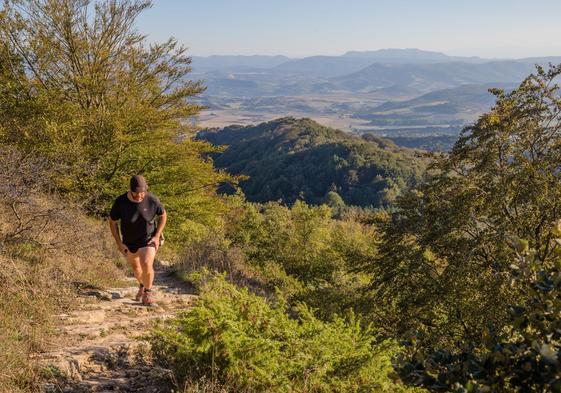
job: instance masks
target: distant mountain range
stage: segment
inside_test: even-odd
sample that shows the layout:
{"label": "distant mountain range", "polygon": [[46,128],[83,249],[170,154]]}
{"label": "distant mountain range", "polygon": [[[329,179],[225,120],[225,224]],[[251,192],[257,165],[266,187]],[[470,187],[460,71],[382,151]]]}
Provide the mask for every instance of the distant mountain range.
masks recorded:
{"label": "distant mountain range", "polygon": [[484,62],[485,60],[479,57],[461,57],[449,56],[440,52],[422,50],[414,48],[408,49],[384,49],[373,51],[349,51],[344,54],[345,57],[368,58],[375,59],[382,62],[384,61],[388,62],[407,63],[415,62],[420,63],[435,63],[453,60],[471,62]]}
{"label": "distant mountain range", "polygon": [[533,65],[529,63],[512,61],[497,61],[475,64],[455,61],[442,63],[424,64],[373,64],[355,73],[331,79],[330,82],[341,89],[357,92],[371,92],[381,88],[386,88],[394,86],[407,87],[420,92],[426,92],[469,84],[506,83],[514,83],[519,82],[526,76],[533,71]]}
{"label": "distant mountain range", "polygon": [[237,69],[264,69],[277,67],[291,69],[309,68],[311,64],[317,64],[318,60],[322,61],[333,62],[341,61],[350,64],[354,62],[365,67],[375,62],[384,63],[413,63],[417,64],[446,62],[450,61],[479,62],[490,61],[477,57],[463,57],[449,56],[443,53],[416,49],[383,49],[374,51],[349,51],[339,56],[312,56],[301,58],[291,58],[281,55],[270,56],[266,55],[214,55],[206,57],[194,56],[192,58],[195,71],[231,71]]}
{"label": "distant mountain range", "polygon": [[224,56],[194,57],[192,64],[196,76],[200,76],[206,83],[209,95],[246,96],[313,94],[340,91],[371,93],[383,89],[408,89],[414,94],[421,94],[440,89],[450,88],[468,84],[509,83],[519,83],[525,76],[534,71],[534,64],[561,63],[561,57],[528,58],[513,60],[492,60],[475,57],[448,56],[442,53],[410,49],[387,49],[378,51],[358,52],[348,52],[340,56],[313,56],[300,59],[292,59],[282,56]]}
{"label": "distant mountain range", "polygon": [[199,102],[211,109],[205,119],[221,126],[232,124],[253,124],[288,115],[313,118],[346,131],[388,137],[402,146],[435,149],[448,149],[464,126],[474,121],[494,104],[496,98],[487,91],[496,86],[510,91],[535,70],[535,65],[561,64],[561,56],[514,59],[491,59],[451,56],[438,52],[415,49],[384,49],[373,51],[351,51],[339,56],[313,56],[297,59],[280,56],[226,56],[194,57],[192,64],[194,72],[189,77],[202,80],[207,89]]}

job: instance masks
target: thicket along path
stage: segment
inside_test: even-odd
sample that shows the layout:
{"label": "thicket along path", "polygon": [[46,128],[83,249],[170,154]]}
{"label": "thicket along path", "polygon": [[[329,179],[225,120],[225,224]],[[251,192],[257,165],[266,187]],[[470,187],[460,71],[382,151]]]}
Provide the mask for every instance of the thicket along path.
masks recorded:
{"label": "thicket along path", "polygon": [[102,291],[96,290],[84,290],[77,299],[80,307],[73,313],[60,315],[60,324],[56,340],[51,345],[51,350],[40,355],[39,359],[42,367],[50,378],[50,382],[43,385],[41,389],[44,393],[75,392],[142,392],[151,393],[170,392],[174,386],[171,372],[151,364],[148,344],[141,338],[158,319],[163,320],[174,316],[178,310],[188,308],[195,296],[193,289],[190,285],[174,277],[165,262],[155,261],[155,277],[156,305],[147,307],[134,300],[138,288],[134,279],[130,279],[131,287],[115,288]]}

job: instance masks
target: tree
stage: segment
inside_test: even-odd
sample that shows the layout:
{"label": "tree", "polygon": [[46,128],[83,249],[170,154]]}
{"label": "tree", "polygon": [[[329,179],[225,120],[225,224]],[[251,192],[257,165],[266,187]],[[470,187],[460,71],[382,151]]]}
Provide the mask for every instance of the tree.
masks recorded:
{"label": "tree", "polygon": [[[4,0],[0,23],[0,36],[5,48],[2,64],[8,63],[6,53],[18,59],[22,66],[12,68],[11,77],[34,103],[34,115],[20,127],[11,127],[11,123],[3,122],[2,141],[61,163],[65,169],[53,174],[52,180],[60,191],[85,201],[91,212],[103,212],[112,198],[125,186],[131,174],[143,173],[157,189],[166,193],[173,208],[181,210],[191,198],[195,206],[215,203],[214,186],[223,181],[234,181],[228,175],[213,170],[211,161],[202,158],[218,150],[201,141],[196,142],[191,139],[193,127],[188,119],[198,113],[201,107],[187,100],[205,90],[202,84],[188,79],[191,61],[185,48],[172,39],[162,43],[147,45],[146,37],[135,29],[135,19],[152,4],[147,0]],[[180,178],[166,176],[168,169]]]}
{"label": "tree", "polygon": [[559,295],[561,288],[561,239],[556,236],[561,236],[561,220],[551,229],[550,234],[555,237],[550,245],[552,252],[543,260],[539,259],[537,250],[529,248],[526,239],[513,239],[512,247],[517,252],[511,268],[511,286],[517,285],[523,289],[526,296],[523,303],[507,307],[510,315],[507,325],[498,331],[491,325],[485,330],[477,344],[471,343],[461,351],[453,351],[447,348],[441,348],[436,351],[425,353],[417,352],[413,344],[409,349],[408,356],[401,355],[396,363],[400,375],[403,380],[412,385],[425,387],[432,391],[479,392],[508,392],[519,391],[526,392],[561,391],[561,381],[559,377],[561,370],[561,299]]}
{"label": "tree", "polygon": [[23,82],[26,81],[25,72],[22,61],[6,43],[0,42],[0,138],[5,139],[7,131],[21,128],[21,126],[26,124],[35,111],[36,107],[35,103],[28,90]]}
{"label": "tree", "polygon": [[378,259],[365,267],[375,276],[371,287],[382,303],[391,309],[381,318],[387,327],[403,335],[409,332],[417,339],[415,349],[424,354],[443,347],[454,353],[469,347],[482,348],[481,338],[490,327],[500,336],[508,331],[511,320],[509,305],[523,304],[529,300],[528,282],[511,284],[510,270],[516,255],[510,244],[513,238],[524,238],[535,251],[537,260],[548,260],[554,251],[551,242],[550,224],[561,217],[561,102],[555,81],[561,73],[561,65],[547,70],[540,68],[511,93],[494,90],[497,100],[495,106],[472,126],[465,129],[449,155],[443,155],[431,166],[426,184],[400,198],[398,211],[384,225],[385,231]]}

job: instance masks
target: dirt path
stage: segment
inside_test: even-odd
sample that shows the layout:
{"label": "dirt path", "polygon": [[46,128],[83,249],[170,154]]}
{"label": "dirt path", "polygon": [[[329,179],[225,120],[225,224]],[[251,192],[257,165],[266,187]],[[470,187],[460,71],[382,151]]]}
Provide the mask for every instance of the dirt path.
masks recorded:
{"label": "dirt path", "polygon": [[157,262],[155,284],[157,305],[147,307],[133,300],[138,288],[134,279],[130,279],[131,287],[113,288],[106,291],[86,291],[77,299],[80,304],[79,309],[70,314],[61,315],[59,338],[52,346],[53,350],[40,355],[40,362],[51,376],[52,383],[44,384],[41,390],[46,393],[73,392],[142,392],[149,393],[170,392],[173,385],[171,373],[167,370],[150,365],[148,344],[140,338],[158,320],[164,320],[173,316],[178,310],[188,308],[194,296],[192,288],[187,284],[173,277],[165,265]]}

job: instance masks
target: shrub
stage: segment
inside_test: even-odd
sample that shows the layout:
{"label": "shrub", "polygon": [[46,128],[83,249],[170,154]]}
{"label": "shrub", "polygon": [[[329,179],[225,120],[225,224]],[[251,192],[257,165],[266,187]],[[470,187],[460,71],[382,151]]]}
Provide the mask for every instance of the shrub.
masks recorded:
{"label": "shrub", "polygon": [[[342,392],[403,391],[402,387],[392,383],[387,375],[391,368],[389,358],[396,348],[389,342],[377,343],[375,331],[369,327],[361,329],[359,321],[352,317],[345,319],[335,316],[333,322],[322,322],[315,317],[313,310],[301,303],[291,311],[282,299],[272,304],[260,297],[227,282],[223,276],[208,274],[201,282],[201,295],[194,308],[185,312],[170,324],[160,326],[150,333],[149,338],[156,358],[165,365],[173,369],[180,380],[193,379],[205,377],[231,387],[235,392]],[[290,319],[289,312],[296,316]]]}
{"label": "shrub", "polygon": [[232,207],[223,232],[210,235],[186,248],[177,267],[187,276],[203,267],[226,273],[229,280],[239,285],[251,287],[253,291],[267,296],[273,294],[276,287],[287,299],[303,301],[318,309],[318,316],[328,320],[333,313],[341,313],[350,308],[359,309],[362,298],[362,290],[368,283],[368,275],[354,272],[357,266],[365,264],[375,256],[377,251],[376,232],[373,227],[349,220],[341,221],[332,219],[330,209],[326,206],[314,207],[298,201],[291,209],[274,202],[263,205],[244,202],[233,198],[230,203]]}

